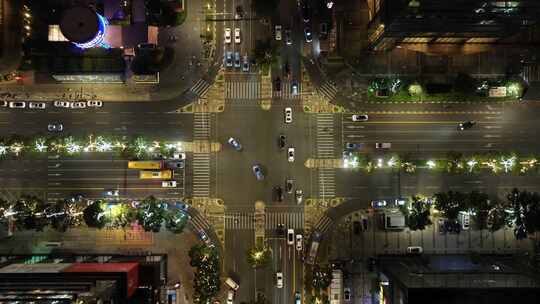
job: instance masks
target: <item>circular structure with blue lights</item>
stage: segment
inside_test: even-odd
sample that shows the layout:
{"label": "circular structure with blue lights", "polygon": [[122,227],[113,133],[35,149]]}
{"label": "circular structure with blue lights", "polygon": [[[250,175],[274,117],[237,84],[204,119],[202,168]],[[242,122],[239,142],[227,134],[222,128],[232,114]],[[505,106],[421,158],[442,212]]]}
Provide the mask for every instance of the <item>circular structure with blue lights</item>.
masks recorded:
{"label": "circular structure with blue lights", "polygon": [[88,7],[77,6],[68,9],[63,12],[60,24],[60,29],[63,35],[71,42],[78,47],[82,49],[105,46],[103,41],[108,23],[105,17],[98,14],[92,9]]}

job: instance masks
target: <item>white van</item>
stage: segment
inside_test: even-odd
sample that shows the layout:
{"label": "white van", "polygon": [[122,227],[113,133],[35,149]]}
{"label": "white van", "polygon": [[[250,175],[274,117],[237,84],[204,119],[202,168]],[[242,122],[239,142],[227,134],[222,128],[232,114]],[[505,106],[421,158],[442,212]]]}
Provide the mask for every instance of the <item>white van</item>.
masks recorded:
{"label": "white van", "polygon": [[229,287],[235,291],[237,291],[239,289],[239,285],[233,280],[229,277],[230,278],[227,278],[225,282]]}
{"label": "white van", "polygon": [[460,212],[458,215],[458,222],[460,223],[462,230],[469,230],[470,224],[470,216],[468,213],[464,212]]}

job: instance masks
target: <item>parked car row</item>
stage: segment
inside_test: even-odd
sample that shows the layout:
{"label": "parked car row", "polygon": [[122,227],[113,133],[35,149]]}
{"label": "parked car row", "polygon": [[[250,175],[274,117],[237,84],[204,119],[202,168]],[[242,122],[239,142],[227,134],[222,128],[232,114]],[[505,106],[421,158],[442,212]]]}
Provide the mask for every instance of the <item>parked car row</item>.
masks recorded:
{"label": "parked car row", "polygon": [[[103,106],[103,102],[99,100],[77,101],[73,102],[63,101],[58,100],[53,102],[54,107],[61,108],[81,109],[91,107],[99,108]],[[15,101],[8,102],[6,101],[0,101],[0,107],[19,108],[25,108],[28,106],[29,109],[47,109],[47,102],[37,102]]]}
{"label": "parked car row", "polygon": [[250,66],[249,59],[247,55],[244,55],[242,59],[239,52],[232,53],[234,52],[228,50],[225,54],[225,66],[227,67],[242,68],[242,71],[247,72],[249,72],[250,68]]}

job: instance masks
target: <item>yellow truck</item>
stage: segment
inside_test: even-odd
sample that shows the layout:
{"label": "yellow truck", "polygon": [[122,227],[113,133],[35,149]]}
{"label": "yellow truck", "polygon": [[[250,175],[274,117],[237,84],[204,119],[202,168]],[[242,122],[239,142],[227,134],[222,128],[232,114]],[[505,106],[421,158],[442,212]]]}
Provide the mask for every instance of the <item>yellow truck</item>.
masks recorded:
{"label": "yellow truck", "polygon": [[172,179],[173,174],[171,170],[162,170],[156,171],[146,170],[143,170],[139,171],[139,178],[142,179]]}

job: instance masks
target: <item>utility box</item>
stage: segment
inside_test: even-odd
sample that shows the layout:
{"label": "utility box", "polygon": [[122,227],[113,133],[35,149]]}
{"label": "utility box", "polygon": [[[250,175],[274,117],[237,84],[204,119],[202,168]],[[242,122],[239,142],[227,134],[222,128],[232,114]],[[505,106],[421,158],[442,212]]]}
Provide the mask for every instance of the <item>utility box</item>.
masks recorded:
{"label": "utility box", "polygon": [[389,230],[399,230],[404,229],[406,225],[405,222],[405,217],[402,212],[396,209],[397,210],[390,210],[386,211],[382,214],[384,223],[384,229]]}

